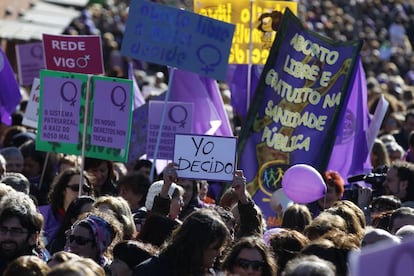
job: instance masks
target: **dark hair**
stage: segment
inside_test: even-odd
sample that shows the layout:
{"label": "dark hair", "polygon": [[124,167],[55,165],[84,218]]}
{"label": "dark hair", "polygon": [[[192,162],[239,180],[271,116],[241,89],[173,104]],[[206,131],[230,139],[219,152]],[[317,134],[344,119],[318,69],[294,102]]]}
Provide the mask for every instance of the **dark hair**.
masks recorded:
{"label": "dark hair", "polygon": [[[81,173],[80,169],[76,168],[68,168],[55,177],[54,181],[52,184],[51,189],[48,196],[51,207],[53,212],[56,217],[59,209],[63,208],[64,202],[65,190],[72,177],[76,175],[80,175]],[[87,185],[91,188],[91,182],[87,174],[85,172],[83,176],[86,181]]]}
{"label": "dark hair", "polygon": [[96,196],[104,195],[106,194],[111,195],[115,195],[116,193],[116,185],[115,187],[116,175],[114,168],[113,161],[100,159],[90,158],[85,158],[84,163],[84,170],[89,171],[89,170],[98,168],[102,163],[106,163],[108,171],[108,176],[101,188],[100,194],[96,194]]}
{"label": "dark hair", "polygon": [[274,255],[277,261],[278,270],[283,271],[287,262],[292,259],[299,255],[300,251],[310,242],[308,238],[304,235],[298,231],[294,230],[287,229],[271,236],[269,242],[271,248],[273,249]]}
{"label": "dark hair", "polygon": [[407,189],[407,194],[406,198],[400,200],[403,201],[410,201],[414,200],[414,164],[404,161],[393,161],[389,169],[394,169],[397,171],[397,175],[399,179],[399,180],[408,182]]}
{"label": "dark hair", "polygon": [[[149,168],[151,169],[153,164],[150,160],[144,159],[140,159],[136,161],[133,168],[134,171],[137,171],[143,167]],[[156,177],[157,173],[157,171],[155,167],[154,169],[154,174]]]}
{"label": "dark hair", "polygon": [[155,246],[159,247],[164,244],[165,241],[169,239],[174,229],[180,226],[178,222],[167,217],[155,214],[151,214],[145,218],[145,222],[142,227],[137,237],[140,241],[151,244]]}
{"label": "dark hair", "polygon": [[312,220],[312,217],[310,212],[307,206],[294,203],[286,209],[283,215],[283,218],[281,227],[283,228],[287,228],[299,231],[299,232],[303,232],[306,226],[309,225]]}
{"label": "dark hair", "polygon": [[118,180],[117,185],[119,187],[124,186],[129,190],[135,194],[143,195],[139,203],[140,206],[144,206],[148,191],[149,188],[151,184],[148,178],[140,173],[136,172],[131,172],[126,175],[122,177]]}
{"label": "dark hair", "polygon": [[204,272],[203,261],[204,251],[210,246],[214,244],[219,248],[226,245],[230,238],[229,231],[224,223],[215,211],[208,209],[200,209],[190,214],[183,222],[183,224],[173,231],[171,239],[166,243],[165,247],[161,250],[160,257],[166,257],[174,263],[174,271],[172,271],[172,275],[197,275]]}
{"label": "dark hair", "polygon": [[113,258],[121,260],[126,264],[127,264],[130,269],[133,270],[135,266],[146,260],[150,258],[156,254],[156,249],[149,244],[145,244],[139,241],[131,240],[125,240],[116,244],[113,249]]}
{"label": "dark hair", "polygon": [[224,260],[222,267],[224,270],[232,273],[237,260],[238,256],[243,249],[255,249],[259,252],[263,259],[264,265],[262,269],[262,276],[271,276],[276,275],[277,270],[277,266],[274,258],[273,253],[270,249],[260,237],[254,236],[248,236],[240,239],[234,244],[228,253]]}

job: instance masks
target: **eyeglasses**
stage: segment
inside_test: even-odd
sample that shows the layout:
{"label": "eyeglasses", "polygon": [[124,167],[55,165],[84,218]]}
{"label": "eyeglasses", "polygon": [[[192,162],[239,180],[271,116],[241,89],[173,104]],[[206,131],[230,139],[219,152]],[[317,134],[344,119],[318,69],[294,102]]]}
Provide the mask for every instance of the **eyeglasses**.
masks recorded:
{"label": "eyeglasses", "polygon": [[264,266],[264,262],[262,261],[254,261],[241,258],[237,258],[235,262],[235,264],[243,269],[248,269],[250,266],[253,270],[258,271]]}
{"label": "eyeglasses", "polygon": [[[74,192],[79,192],[79,190],[80,184],[76,184],[72,185],[66,185],[66,187],[70,189]],[[82,191],[86,193],[89,193],[91,190],[92,189],[88,186],[84,184],[83,186],[82,184]]]}
{"label": "eyeglasses", "polygon": [[83,246],[90,242],[94,242],[94,240],[86,238],[81,236],[70,235],[67,237],[70,243],[72,243],[74,242],[79,245]]}
{"label": "eyeglasses", "polygon": [[0,234],[3,235],[7,235],[5,234],[10,233],[10,236],[15,237],[21,236],[28,233],[28,231],[26,231],[22,228],[14,227],[9,228],[4,226],[0,226]]}

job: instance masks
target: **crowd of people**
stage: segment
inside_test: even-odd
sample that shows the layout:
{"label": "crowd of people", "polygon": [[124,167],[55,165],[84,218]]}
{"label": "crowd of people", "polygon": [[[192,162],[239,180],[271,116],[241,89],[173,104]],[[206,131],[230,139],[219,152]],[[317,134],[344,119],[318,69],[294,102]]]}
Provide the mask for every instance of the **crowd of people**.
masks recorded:
{"label": "crowd of people", "polygon": [[[292,204],[284,211],[281,227],[268,229],[260,209],[246,189],[246,180],[242,171],[236,170],[232,184],[221,192],[213,191],[206,180],[178,178],[175,164],[169,164],[151,181],[150,176],[152,165],[150,160],[135,160],[127,164],[92,158],[81,159],[77,156],[36,150],[34,131],[21,124],[25,106],[24,100],[13,115],[12,126],[0,125],[0,274],[5,275],[104,275],[242,275],[349,275],[349,253],[387,242],[393,246],[414,238],[414,66],[413,43],[414,33],[414,2],[405,0],[330,1],[300,0],[298,15],[306,28],[338,41],[364,40],[361,55],[367,81],[369,110],[373,113],[380,96],[384,94],[390,105],[370,156],[373,169],[380,176],[370,188],[358,188],[352,196],[345,191],[346,181],[337,171],[320,172],[328,189],[324,197],[308,204]],[[114,0],[110,1],[93,1],[66,30],[66,34],[98,34],[102,37],[106,76],[127,78],[129,60],[119,53],[128,14],[129,1]],[[146,100],[167,89],[168,74],[166,67],[134,60],[135,75]],[[160,2],[175,2],[180,8],[192,9],[192,1],[155,1]],[[225,83],[220,83],[224,99],[231,95]],[[243,122],[243,118],[232,121],[235,130]]]}

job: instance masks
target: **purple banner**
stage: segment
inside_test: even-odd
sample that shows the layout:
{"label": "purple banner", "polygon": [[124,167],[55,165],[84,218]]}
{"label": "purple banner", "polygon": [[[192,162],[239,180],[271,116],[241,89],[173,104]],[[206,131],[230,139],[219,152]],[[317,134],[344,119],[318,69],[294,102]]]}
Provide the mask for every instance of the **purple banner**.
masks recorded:
{"label": "purple banner", "polygon": [[287,10],[283,17],[281,25],[267,62],[263,70],[254,98],[247,115],[247,121],[241,132],[239,146],[239,168],[243,170],[248,182],[248,188],[256,203],[260,205],[264,214],[268,218],[268,222],[274,220],[274,213],[271,209],[269,204],[272,193],[281,187],[281,180],[286,169],[295,164],[309,164],[321,172],[326,169],[334,142],[333,136],[338,123],[339,113],[343,106],[348,90],[348,84],[351,78],[356,57],[362,44],[357,41],[345,43],[334,42],[313,32],[305,30],[297,17]]}
{"label": "purple banner", "polygon": [[113,81],[109,78],[95,79],[95,90],[93,109],[91,144],[95,145],[121,149],[128,148],[129,130],[129,125],[131,114],[131,105],[132,81],[126,82],[117,82]]}
{"label": "purple banner", "polygon": [[45,67],[44,57],[43,50],[43,46],[42,42],[38,42],[34,43],[31,43],[16,45],[16,51],[18,67],[19,83],[22,85],[32,85],[34,78],[39,78],[40,73],[40,69],[44,69]]}
{"label": "purple banner", "polygon": [[41,139],[45,141],[54,142],[60,142],[73,144],[77,144],[79,139],[78,133],[79,127],[80,104],[82,84],[81,80],[77,79],[72,79],[49,77],[45,77],[41,89],[43,91],[42,101],[43,105],[42,110],[42,122],[38,123],[41,130]]}

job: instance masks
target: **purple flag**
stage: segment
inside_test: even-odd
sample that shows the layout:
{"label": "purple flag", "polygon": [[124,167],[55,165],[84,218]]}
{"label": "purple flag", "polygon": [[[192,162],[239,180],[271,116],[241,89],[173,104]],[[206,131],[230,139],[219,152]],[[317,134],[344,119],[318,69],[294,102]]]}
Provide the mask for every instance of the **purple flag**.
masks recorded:
{"label": "purple flag", "polygon": [[11,123],[11,115],[15,110],[21,99],[21,95],[19,87],[12,69],[6,56],[2,49],[0,47],[0,109],[1,121],[3,124],[10,125]]}
{"label": "purple flag", "polygon": [[247,115],[248,105],[252,100],[259,81],[260,76],[263,69],[263,65],[252,65],[251,72],[250,92],[250,96],[248,100],[247,86],[248,88],[248,65],[244,64],[230,64],[227,69],[226,82],[228,83],[231,93],[231,104],[233,108],[235,115],[239,116],[244,119]]}
{"label": "purple flag", "polygon": [[133,105],[133,110],[134,110],[141,106],[145,104],[145,100],[140,90],[135,78],[134,74],[134,70],[133,63],[129,61],[128,78],[133,81],[133,90],[134,94]]}
{"label": "purple flag", "polygon": [[227,114],[224,108],[224,104],[216,81],[210,78],[202,76],[189,72],[177,69],[175,68],[174,77],[170,85],[171,92],[170,97],[170,101],[185,102],[192,102],[193,104],[194,115],[193,122],[193,134],[201,134],[221,136],[233,136],[233,134]]}
{"label": "purple flag", "polygon": [[346,100],[346,107],[342,111],[337,128],[335,144],[331,154],[328,169],[338,171],[345,180],[350,176],[364,173],[366,167],[369,163],[364,166],[364,164],[368,158],[369,153],[366,136],[365,134],[368,128],[369,122],[369,114],[367,106],[367,88],[366,84],[365,73],[360,59],[359,58],[353,79],[351,80],[352,88]]}

